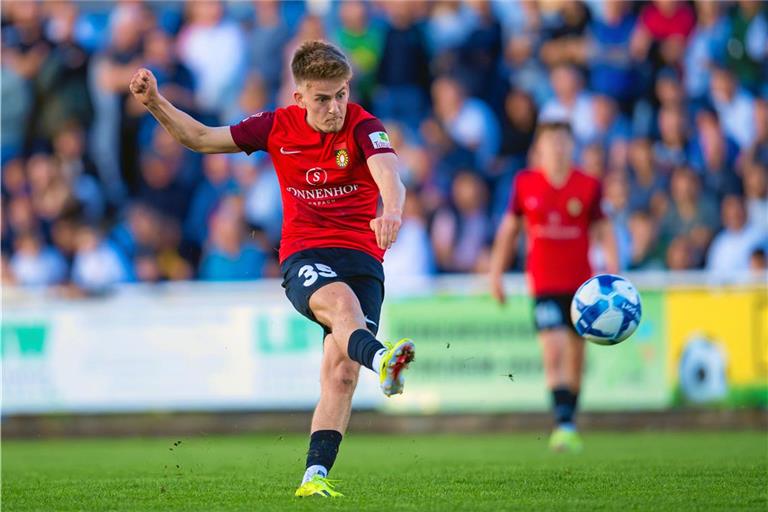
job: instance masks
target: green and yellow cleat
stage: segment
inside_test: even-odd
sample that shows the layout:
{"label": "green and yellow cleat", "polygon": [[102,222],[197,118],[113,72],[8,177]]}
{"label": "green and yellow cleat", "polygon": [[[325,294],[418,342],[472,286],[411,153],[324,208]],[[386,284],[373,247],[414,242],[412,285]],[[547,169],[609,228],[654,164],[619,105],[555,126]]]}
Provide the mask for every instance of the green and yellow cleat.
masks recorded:
{"label": "green and yellow cleat", "polygon": [[304,483],[296,490],[295,495],[297,497],[319,496],[328,498],[343,497],[343,494],[334,490],[332,481],[317,474],[312,477],[312,479]]}
{"label": "green and yellow cleat", "polygon": [[578,453],[582,451],[583,447],[583,443],[577,431],[571,428],[564,428],[560,427],[553,431],[549,441],[549,446],[551,450],[557,452]]}
{"label": "green and yellow cleat", "polygon": [[404,382],[403,375],[403,370],[408,368],[409,363],[413,361],[415,356],[415,345],[409,338],[404,338],[395,343],[384,342],[387,349],[387,351],[382,358],[380,373],[380,386],[383,392],[386,396],[390,396],[403,393]]}

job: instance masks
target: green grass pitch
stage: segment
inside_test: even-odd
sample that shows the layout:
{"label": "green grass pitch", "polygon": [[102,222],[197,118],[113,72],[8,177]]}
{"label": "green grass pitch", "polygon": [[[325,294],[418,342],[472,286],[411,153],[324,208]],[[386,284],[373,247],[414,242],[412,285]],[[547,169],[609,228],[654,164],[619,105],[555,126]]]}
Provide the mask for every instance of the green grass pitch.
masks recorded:
{"label": "green grass pitch", "polygon": [[347,435],[333,473],[346,497],[333,500],[292,497],[303,470],[306,436],[272,435],[162,439],[113,439],[10,441],[2,443],[2,511],[29,510],[52,511],[64,510],[187,511],[241,510],[246,511],[285,510],[438,510],[624,510],[768,510],[768,438],[762,432],[724,433],[590,433],[585,436],[586,450],[580,455],[551,454],[546,449],[546,437],[534,434],[484,435]]}

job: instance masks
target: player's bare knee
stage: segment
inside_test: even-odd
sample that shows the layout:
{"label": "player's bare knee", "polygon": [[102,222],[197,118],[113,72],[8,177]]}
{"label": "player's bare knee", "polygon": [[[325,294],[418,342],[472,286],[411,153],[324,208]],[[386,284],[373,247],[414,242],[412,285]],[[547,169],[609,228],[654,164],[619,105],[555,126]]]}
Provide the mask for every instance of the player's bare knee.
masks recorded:
{"label": "player's bare knee", "polygon": [[330,374],[328,380],[327,384],[336,394],[349,395],[353,394],[357,384],[360,369],[360,365],[352,361],[346,361],[337,365]]}

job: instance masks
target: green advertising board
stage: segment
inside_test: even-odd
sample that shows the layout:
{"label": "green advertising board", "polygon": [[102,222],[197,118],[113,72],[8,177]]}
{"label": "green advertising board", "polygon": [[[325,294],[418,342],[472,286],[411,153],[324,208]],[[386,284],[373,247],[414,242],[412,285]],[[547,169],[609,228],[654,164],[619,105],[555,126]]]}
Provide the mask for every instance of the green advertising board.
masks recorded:
{"label": "green advertising board", "polygon": [[[532,319],[531,299],[525,295],[512,295],[505,306],[499,306],[488,296],[449,295],[415,299],[391,299],[385,307],[386,332],[393,337],[412,337],[417,344],[417,357],[408,375],[407,392],[396,400],[387,401],[385,407],[388,411],[419,412],[474,412],[543,411],[549,408],[549,395],[546,388],[540,350]],[[589,344],[581,402],[585,409],[602,410],[651,409],[669,406],[671,396],[664,374],[664,321],[662,297],[659,292],[644,292],[643,297],[644,318],[637,332],[622,344],[610,348]]]}

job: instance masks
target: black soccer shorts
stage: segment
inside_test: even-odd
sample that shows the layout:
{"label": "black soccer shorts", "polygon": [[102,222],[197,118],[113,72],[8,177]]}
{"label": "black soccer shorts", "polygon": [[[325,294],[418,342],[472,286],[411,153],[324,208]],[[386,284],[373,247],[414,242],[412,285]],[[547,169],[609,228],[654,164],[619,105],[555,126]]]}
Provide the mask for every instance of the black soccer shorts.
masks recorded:
{"label": "black soccer shorts", "polygon": [[325,336],[331,332],[329,327],[322,324],[316,319],[309,306],[310,297],[317,289],[334,282],[343,282],[350,286],[360,302],[368,329],[375,335],[378,331],[382,305],[384,297],[384,274],[382,264],[374,257],[358,250],[343,248],[319,248],[300,251],[289,256],[281,265],[283,280],[282,285],[285,289],[286,295],[296,310],[304,316],[323,327]]}
{"label": "black soccer shorts", "polygon": [[534,301],[533,314],[535,327],[539,331],[561,328],[565,327],[575,333],[577,333],[571,321],[570,308],[573,294],[543,294],[534,296]]}

